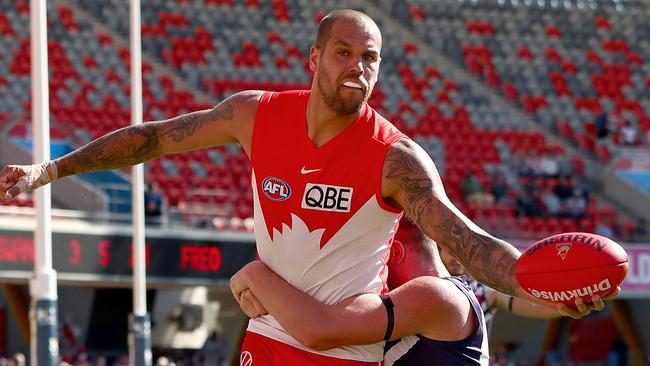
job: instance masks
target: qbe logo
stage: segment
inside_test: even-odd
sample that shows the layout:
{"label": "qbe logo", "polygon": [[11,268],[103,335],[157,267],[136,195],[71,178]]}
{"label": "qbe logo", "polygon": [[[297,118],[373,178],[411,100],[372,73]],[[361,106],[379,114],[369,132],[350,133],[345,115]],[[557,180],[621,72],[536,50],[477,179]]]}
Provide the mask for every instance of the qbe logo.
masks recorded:
{"label": "qbe logo", "polygon": [[281,179],[274,177],[268,177],[263,180],[262,184],[262,188],[265,195],[269,198],[273,200],[279,201],[283,201],[290,197],[291,193],[291,189],[289,185]]}
{"label": "qbe logo", "polygon": [[349,212],[350,210],[353,188],[309,183],[306,186],[301,207],[305,209],[309,209],[325,211],[344,212]]}

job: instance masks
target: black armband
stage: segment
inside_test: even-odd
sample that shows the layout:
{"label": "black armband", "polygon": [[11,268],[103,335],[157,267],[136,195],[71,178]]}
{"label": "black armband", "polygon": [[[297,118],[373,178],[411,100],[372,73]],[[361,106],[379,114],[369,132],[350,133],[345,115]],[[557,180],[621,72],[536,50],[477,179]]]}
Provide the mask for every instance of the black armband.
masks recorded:
{"label": "black armband", "polygon": [[387,341],[391,338],[393,330],[394,324],[394,305],[389,295],[381,295],[380,298],[387,311],[387,326],[385,334],[383,339]]}

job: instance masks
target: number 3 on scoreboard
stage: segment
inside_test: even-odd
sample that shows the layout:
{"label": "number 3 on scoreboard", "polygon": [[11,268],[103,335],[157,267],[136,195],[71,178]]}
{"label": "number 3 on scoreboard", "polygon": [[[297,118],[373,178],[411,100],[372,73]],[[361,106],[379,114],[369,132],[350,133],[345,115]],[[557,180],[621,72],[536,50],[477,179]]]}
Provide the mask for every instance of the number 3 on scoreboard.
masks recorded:
{"label": "number 3 on scoreboard", "polygon": [[81,245],[79,241],[77,240],[71,240],[69,243],[70,254],[68,258],[71,265],[77,266],[80,264],[81,260]]}

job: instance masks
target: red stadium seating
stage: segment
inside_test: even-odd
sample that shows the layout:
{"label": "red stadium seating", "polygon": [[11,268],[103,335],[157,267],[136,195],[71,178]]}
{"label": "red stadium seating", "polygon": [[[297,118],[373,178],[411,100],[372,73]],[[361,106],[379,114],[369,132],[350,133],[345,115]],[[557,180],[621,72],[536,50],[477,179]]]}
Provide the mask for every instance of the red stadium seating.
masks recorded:
{"label": "red stadium seating", "polygon": [[[245,11],[262,15],[239,31],[225,35],[180,4],[143,4],[143,10],[153,15],[142,28],[143,43],[154,49],[144,59],[154,56],[167,65],[174,75],[165,74],[146,63],[143,90],[146,119],[158,119],[212,106],[200,102],[192,87],[220,99],[242,89],[284,90],[310,87],[310,73],[306,66],[309,41],[298,38],[295,29],[310,29],[326,14],[322,9],[280,0],[270,1],[270,6],[257,0],[244,0]],[[578,221],[553,218],[518,218],[515,206],[509,202],[479,208],[463,201],[460,184],[466,172],[474,173],[486,188],[491,182],[490,165],[505,167],[503,150],[538,154],[553,151],[564,157],[563,148],[549,144],[543,134],[517,128],[481,124],[464,84],[431,63],[415,41],[404,41],[396,45],[404,57],[385,56],[387,66],[383,71],[399,83],[378,85],[369,103],[405,132],[438,146],[439,156],[430,151],[442,171],[448,195],[458,205],[492,229],[514,235],[535,235],[595,226],[596,220],[613,215],[590,206],[592,215]],[[595,115],[603,110],[602,97],[610,98],[620,110],[632,111],[640,117],[639,126],[650,129],[650,121],[642,104],[624,95],[644,61],[638,49],[624,40],[606,37],[599,43],[590,43],[577,51],[600,69],[588,68],[567,53],[562,44],[572,33],[562,23],[541,25],[541,34],[554,40],[544,45],[522,42],[505,47],[500,44],[502,35],[511,35],[499,19],[472,17],[458,22],[458,33],[468,38],[443,40],[458,52],[456,62],[535,118],[556,106],[557,100],[567,100],[576,110]],[[127,124],[130,119],[129,106],[107,89],[117,87],[127,97],[130,91],[128,76],[122,71],[129,69],[129,51],[114,44],[115,35],[90,29],[88,42],[118,59],[118,64],[69,42],[50,41],[52,108],[54,118],[96,137]],[[159,185],[171,206],[223,207],[232,216],[244,219],[252,215],[248,162],[243,152],[219,148],[167,157],[148,164],[147,177]],[[552,121],[563,138],[606,162],[612,154],[610,147],[595,141],[593,124],[577,126],[569,117]],[[0,12],[0,35],[21,40],[6,62],[12,75],[27,77],[29,73],[29,47],[25,33],[11,27],[4,13]],[[503,54],[512,55],[508,62],[517,67],[529,67],[543,58],[550,68],[532,69],[530,78],[540,77],[548,81],[551,89],[547,92],[526,86],[502,72]],[[61,5],[56,8],[58,15],[51,25],[69,31],[68,37],[76,37],[84,25],[73,8]],[[224,19],[242,9],[228,0],[203,0],[204,11]],[[430,8],[407,1],[403,10],[410,23],[423,24],[439,15],[427,12]],[[576,75],[586,75],[593,86],[595,96],[574,87]],[[608,32],[613,26],[606,17],[600,16],[593,20],[594,27]],[[585,165],[579,157],[571,157],[575,174],[584,175]],[[24,124],[16,124],[9,132],[16,137],[30,133]],[[26,18],[24,1],[9,10]],[[97,4],[89,0],[78,0],[87,11]],[[176,80],[190,82],[190,90],[178,88]],[[538,179],[538,184],[554,186],[555,180]],[[59,136],[71,136],[75,131],[57,129]],[[244,220],[226,221],[244,229]],[[450,13],[464,5],[450,5]],[[188,194],[193,188],[202,190],[200,194]],[[650,85],[650,77],[644,75],[644,83]],[[10,82],[0,78],[0,86]],[[97,77],[88,77],[97,70]]]}

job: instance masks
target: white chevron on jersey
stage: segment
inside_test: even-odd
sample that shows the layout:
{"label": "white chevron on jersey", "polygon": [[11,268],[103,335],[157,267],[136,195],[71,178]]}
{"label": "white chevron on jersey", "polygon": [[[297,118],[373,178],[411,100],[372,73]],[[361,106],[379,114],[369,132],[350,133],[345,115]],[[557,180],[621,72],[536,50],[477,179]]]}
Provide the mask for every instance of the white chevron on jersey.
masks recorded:
{"label": "white chevron on jersey", "polygon": [[[386,270],[386,259],[399,215],[382,209],[375,194],[342,226],[321,249],[320,242],[324,229],[317,229],[310,232],[305,223],[299,216],[291,213],[291,223],[282,223],[282,233],[274,228],[273,241],[269,235],[259,200],[255,172],[252,171],[252,181],[254,204],[255,230],[258,252],[262,261],[272,270],[292,285],[320,301],[329,304],[336,303],[346,298],[363,293],[380,293],[385,287],[380,274]],[[364,361],[378,361],[383,359],[383,342],[371,345],[345,347],[323,352],[317,352],[307,349],[285,332],[272,316],[265,316],[250,321],[248,330],[306,350],[328,356]]]}

